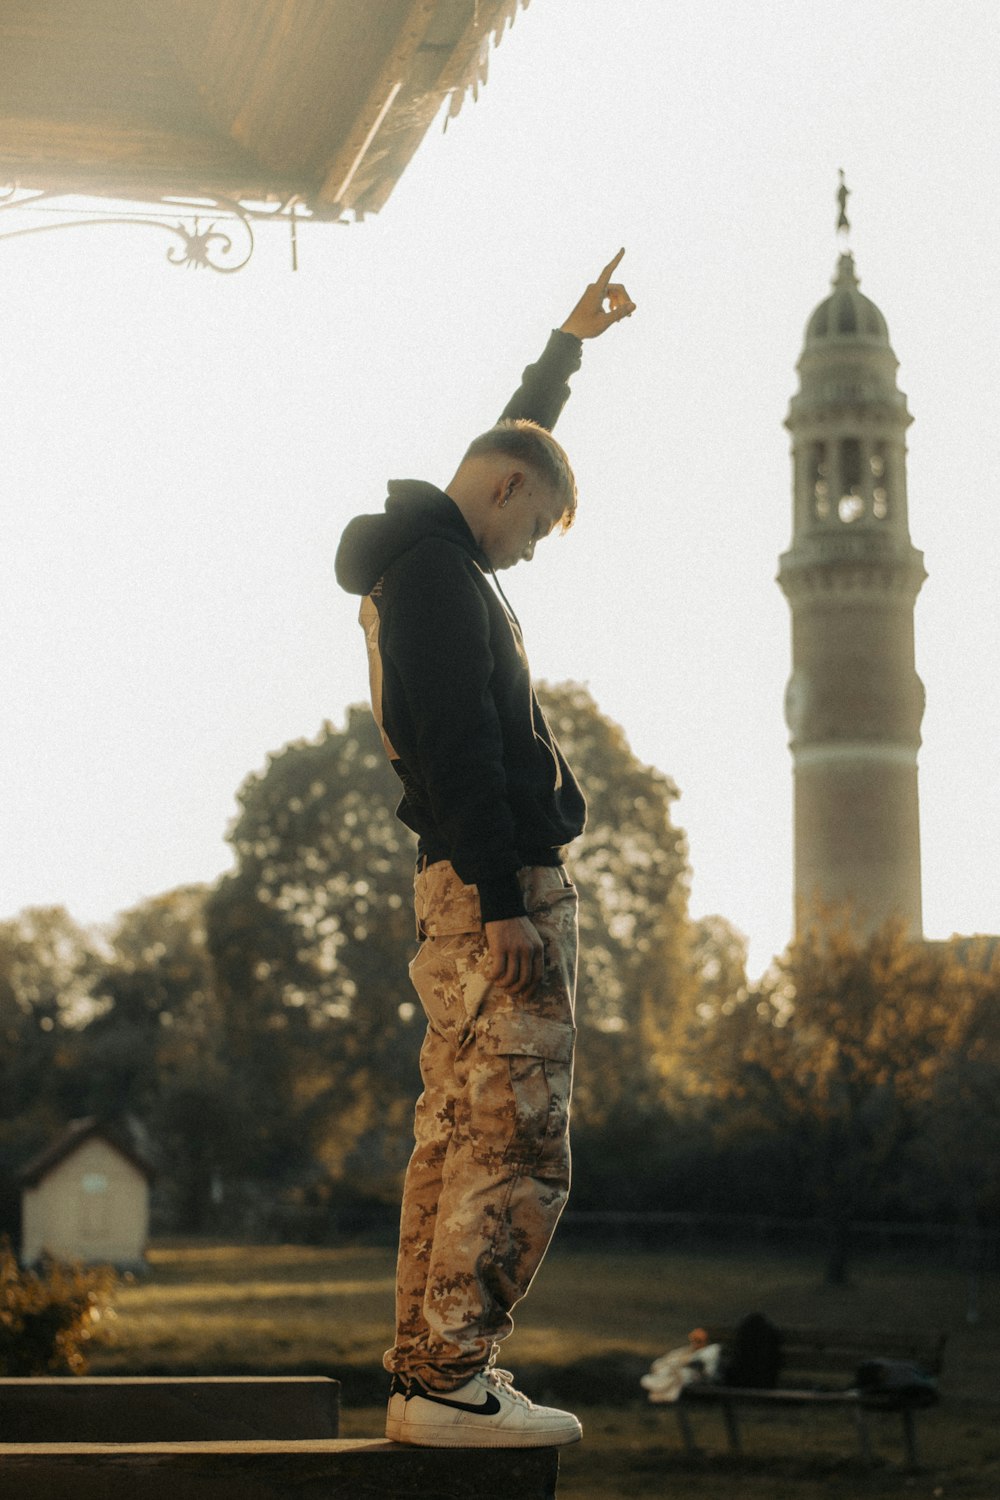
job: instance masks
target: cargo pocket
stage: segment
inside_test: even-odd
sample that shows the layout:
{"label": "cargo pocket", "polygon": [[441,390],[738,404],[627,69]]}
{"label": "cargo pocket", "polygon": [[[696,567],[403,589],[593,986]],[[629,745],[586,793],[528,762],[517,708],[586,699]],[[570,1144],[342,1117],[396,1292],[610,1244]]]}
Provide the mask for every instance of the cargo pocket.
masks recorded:
{"label": "cargo pocket", "polygon": [[526,1168],[535,1167],[546,1154],[562,1155],[568,1125],[575,1029],[571,1023],[518,1013],[493,1015],[477,1024],[468,1086],[470,1145],[476,1159],[495,1166],[503,1164]]}
{"label": "cargo pocket", "polygon": [[461,881],[451,864],[443,861],[429,866],[417,873],[414,883],[414,903],[418,929],[423,936],[435,938],[480,932],[483,926],[478,888]]}

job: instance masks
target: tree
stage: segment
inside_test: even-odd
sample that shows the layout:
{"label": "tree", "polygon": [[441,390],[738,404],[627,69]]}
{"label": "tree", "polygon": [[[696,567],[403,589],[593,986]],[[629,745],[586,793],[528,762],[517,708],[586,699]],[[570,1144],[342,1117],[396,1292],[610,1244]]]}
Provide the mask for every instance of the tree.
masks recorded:
{"label": "tree", "polygon": [[978,1242],[978,1230],[1000,1222],[1000,939],[981,937],[953,940],[940,946],[948,958],[951,1001],[954,1012],[953,1042],[937,1069],[925,1127],[911,1168],[910,1189],[913,1196],[922,1198],[930,1210],[963,1225],[973,1243]]}
{"label": "tree", "polygon": [[574,1096],[575,1119],[590,1126],[604,1125],[617,1112],[634,1115],[659,1110],[674,1012],[686,990],[689,970],[687,913],[689,874],[685,834],[671,822],[671,807],[679,792],[670,778],[636,759],[621,728],[601,713],[586,687],[571,683],[539,688],[540,702],[587,796],[587,828],[570,852],[570,868],[580,891],[580,970],[578,990],[579,1057]]}
{"label": "tree", "polygon": [[90,1017],[80,1039],[75,1070],[75,1114],[114,1114],[130,1112],[149,1122],[181,1037],[188,1036],[203,1050],[212,1033],[213,983],[205,942],[203,912],[208,888],[192,885],[150,899],[121,915],[107,934],[104,952],[92,975],[89,988]]}
{"label": "tree", "polygon": [[904,1205],[892,1202],[891,1185],[900,1182],[907,1157],[921,1131],[943,1069],[960,1041],[966,1010],[947,949],[910,940],[899,925],[889,923],[869,936],[858,936],[847,913],[819,909],[761,985],[740,1004],[721,1013],[707,1053],[706,1075],[725,1098],[723,1140],[766,1138],[787,1154],[790,1177],[807,1209],[822,1216],[828,1228],[827,1279],[835,1283],[847,1278],[850,1221],[875,1212],[902,1212]]}
{"label": "tree", "polygon": [[155,1145],[161,1166],[157,1195],[160,1208],[177,1228],[195,1232],[205,1227],[215,1183],[226,1172],[243,1124],[225,1052],[222,1016],[206,941],[205,910],[210,888],[198,884],[176,889],[143,903],[123,914],[110,934],[110,956],[94,989],[104,1008],[84,1034],[83,1074],[89,1094],[89,1112],[128,1109],[141,1119]]}
{"label": "tree", "polygon": [[15,1182],[16,1171],[61,1129],[72,1110],[68,1107],[75,1031],[90,1013],[90,988],[99,963],[97,938],[77,925],[62,907],[29,909],[0,925],[0,1225],[11,1231],[17,1227],[20,1197]]}
{"label": "tree", "polygon": [[352,1156],[362,1155],[367,1184],[395,1185],[403,1163],[403,1138],[417,1084],[416,1056],[421,1036],[405,968],[415,946],[411,902],[415,842],[392,813],[400,794],[369,709],[354,706],[342,731],[328,724],[316,742],[296,742],[270,758],[264,774],[251,776],[239,793],[241,812],[230,834],[237,869],[221,881],[208,908],[209,935],[227,1033],[252,1128],[250,1169],[263,1176],[306,1182],[319,1167],[333,1179],[350,1173]]}
{"label": "tree", "polygon": [[671,1031],[670,1095],[690,1108],[700,1095],[714,1101],[716,1093],[706,1066],[718,1028],[731,1013],[746,1002],[748,995],[746,966],[748,945],[746,937],[722,916],[709,915],[689,923],[689,980],[673,1013]]}

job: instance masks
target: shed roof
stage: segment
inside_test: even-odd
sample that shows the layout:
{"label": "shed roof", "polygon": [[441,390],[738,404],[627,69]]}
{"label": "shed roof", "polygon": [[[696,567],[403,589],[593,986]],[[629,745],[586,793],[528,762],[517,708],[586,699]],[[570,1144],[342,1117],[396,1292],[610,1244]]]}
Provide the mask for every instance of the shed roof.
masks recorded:
{"label": "shed roof", "polygon": [[261,0],[5,0],[0,9],[0,180],[52,192],[158,200],[171,194],[248,201],[297,201],[326,218],[381,209],[444,100],[450,97],[452,113],[485,76],[487,49],[526,0]]}
{"label": "shed roof", "polygon": [[144,1133],[136,1121],[124,1117],[114,1122],[105,1122],[94,1116],[88,1116],[70,1122],[61,1135],[45,1149],[29,1161],[19,1174],[21,1187],[35,1187],[59,1165],[87,1142],[95,1138],[104,1140],[126,1158],[149,1180],[153,1179],[155,1172],[143,1140]]}

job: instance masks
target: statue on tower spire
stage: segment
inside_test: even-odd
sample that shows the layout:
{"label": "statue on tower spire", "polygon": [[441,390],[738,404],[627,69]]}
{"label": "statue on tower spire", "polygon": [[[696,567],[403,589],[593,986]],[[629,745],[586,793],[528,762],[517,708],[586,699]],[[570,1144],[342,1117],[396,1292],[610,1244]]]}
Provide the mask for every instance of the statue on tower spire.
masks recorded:
{"label": "statue on tower spire", "polygon": [[850,192],[845,181],[845,175],[843,169],[839,169],[839,185],[837,193],[837,200],[839,208],[839,213],[836,227],[839,234],[843,235],[845,244],[849,238],[850,224],[847,212],[847,202]]}

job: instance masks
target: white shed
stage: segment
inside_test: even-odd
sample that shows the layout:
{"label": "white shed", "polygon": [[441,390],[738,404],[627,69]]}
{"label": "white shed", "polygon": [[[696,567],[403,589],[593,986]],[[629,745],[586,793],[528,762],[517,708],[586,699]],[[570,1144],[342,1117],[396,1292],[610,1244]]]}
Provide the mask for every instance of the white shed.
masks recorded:
{"label": "white shed", "polygon": [[152,1166],[133,1138],[137,1132],[126,1123],[112,1127],[92,1117],[72,1122],[61,1136],[22,1171],[22,1263],[34,1264],[46,1251],[58,1259],[111,1264],[124,1268],[143,1266],[149,1228],[149,1203]]}

